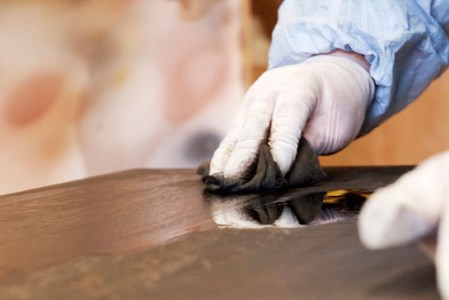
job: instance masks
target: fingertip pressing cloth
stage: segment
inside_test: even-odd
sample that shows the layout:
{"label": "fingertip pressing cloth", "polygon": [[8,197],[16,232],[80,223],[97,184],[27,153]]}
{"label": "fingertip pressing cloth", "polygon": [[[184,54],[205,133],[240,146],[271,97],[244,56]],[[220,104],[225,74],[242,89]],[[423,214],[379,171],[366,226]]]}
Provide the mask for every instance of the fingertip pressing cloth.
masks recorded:
{"label": "fingertip pressing cloth", "polygon": [[197,173],[201,175],[207,191],[220,194],[265,192],[272,193],[288,188],[295,188],[314,184],[326,178],[326,174],[321,167],[317,156],[305,139],[301,139],[298,146],[297,156],[290,170],[286,176],[282,176],[279,168],[273,159],[269,147],[267,143],[262,144],[259,149],[258,157],[254,165],[249,168],[247,175],[242,178],[225,178],[220,174],[215,174],[209,175],[210,166],[209,162],[204,163],[197,169]]}

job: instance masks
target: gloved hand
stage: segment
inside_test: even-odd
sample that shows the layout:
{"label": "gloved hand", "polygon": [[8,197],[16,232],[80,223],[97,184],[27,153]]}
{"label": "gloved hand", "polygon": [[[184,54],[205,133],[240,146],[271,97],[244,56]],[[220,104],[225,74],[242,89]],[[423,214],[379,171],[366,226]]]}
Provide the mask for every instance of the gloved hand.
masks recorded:
{"label": "gloved hand", "polygon": [[350,58],[332,55],[319,55],[308,59],[299,64],[282,67],[266,71],[250,88],[244,98],[243,104],[231,129],[214,154],[211,162],[210,175],[221,173],[226,178],[241,178],[255,160],[260,144],[267,140],[273,157],[283,175],[287,174],[296,156],[297,146],[302,134],[317,154],[330,154],[343,148],[356,138],[364,121],[366,111],[373,97],[374,91],[374,84],[367,70],[360,64]]}
{"label": "gloved hand", "polygon": [[449,299],[449,161],[449,151],[437,155],[425,161],[416,168],[403,176],[394,184],[376,191],[366,203],[359,217],[359,232],[362,243],[369,248],[377,249],[420,241],[428,242],[430,238],[437,234],[435,261],[437,272],[437,279],[441,295],[445,299]]}

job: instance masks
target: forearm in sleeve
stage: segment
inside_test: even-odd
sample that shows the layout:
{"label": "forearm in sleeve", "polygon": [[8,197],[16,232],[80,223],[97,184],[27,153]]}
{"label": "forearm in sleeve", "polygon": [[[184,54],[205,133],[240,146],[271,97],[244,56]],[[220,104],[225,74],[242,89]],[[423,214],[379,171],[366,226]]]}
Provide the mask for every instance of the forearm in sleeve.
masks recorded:
{"label": "forearm in sleeve", "polygon": [[438,0],[434,1],[416,0],[398,1],[384,0],[370,1],[348,0],[285,0],[280,8],[278,23],[274,31],[269,60],[269,69],[298,63],[313,55],[329,53],[338,49],[362,54],[370,65],[370,74],[376,85],[376,93],[367,113],[360,135],[367,133],[391,116],[404,108],[419,96],[430,83],[443,72],[449,62],[449,39],[446,32],[449,28],[449,1]]}

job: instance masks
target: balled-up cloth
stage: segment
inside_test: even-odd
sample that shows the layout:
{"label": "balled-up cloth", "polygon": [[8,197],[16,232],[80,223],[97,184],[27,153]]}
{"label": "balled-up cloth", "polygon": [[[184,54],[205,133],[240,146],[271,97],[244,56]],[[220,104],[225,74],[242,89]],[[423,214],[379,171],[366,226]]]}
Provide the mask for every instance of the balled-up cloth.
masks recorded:
{"label": "balled-up cloth", "polygon": [[281,171],[273,159],[268,144],[264,143],[260,146],[258,155],[255,163],[248,170],[243,178],[224,178],[222,174],[213,174],[209,175],[210,162],[203,163],[197,170],[197,174],[201,175],[207,191],[220,194],[247,193],[255,193],[260,192],[273,193],[290,188],[295,188],[312,185],[326,178],[326,174],[321,167],[317,156],[305,139],[301,139],[298,146],[297,156],[289,172],[283,177]]}

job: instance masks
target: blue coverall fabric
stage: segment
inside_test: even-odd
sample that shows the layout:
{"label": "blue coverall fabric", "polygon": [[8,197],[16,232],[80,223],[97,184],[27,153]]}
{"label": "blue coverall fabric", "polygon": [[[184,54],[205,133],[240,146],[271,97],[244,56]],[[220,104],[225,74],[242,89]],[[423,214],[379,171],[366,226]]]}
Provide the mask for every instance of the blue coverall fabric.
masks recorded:
{"label": "blue coverall fabric", "polygon": [[404,108],[418,97],[430,83],[444,71],[449,62],[449,0],[404,0],[400,1],[388,0],[284,0],[279,10],[279,19],[274,31],[269,60],[269,69],[300,63],[313,55],[324,54],[338,49],[355,52],[363,55],[370,64],[370,73],[376,84],[375,96],[368,110],[360,135],[367,133],[391,116]]}

